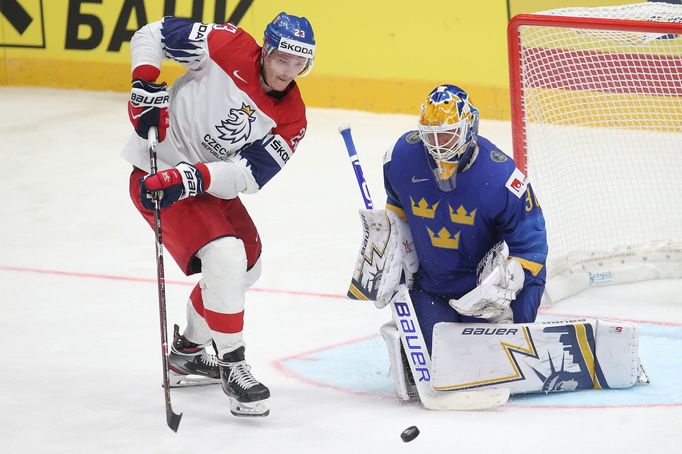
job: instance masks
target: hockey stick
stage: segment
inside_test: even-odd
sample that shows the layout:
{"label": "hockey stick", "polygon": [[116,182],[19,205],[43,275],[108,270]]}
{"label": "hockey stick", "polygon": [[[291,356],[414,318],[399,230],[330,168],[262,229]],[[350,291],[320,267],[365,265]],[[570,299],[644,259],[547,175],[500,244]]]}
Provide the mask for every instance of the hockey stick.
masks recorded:
{"label": "hockey stick", "polygon": [[[159,303],[160,325],[162,358],[163,374],[163,385],[165,397],[165,402],[167,425],[176,433],[183,413],[177,414],[173,411],[170,398],[170,385],[168,361],[167,321],[166,310],[165,279],[161,222],[160,202],[159,195],[155,194],[153,198],[154,204],[155,236],[158,294]],[[156,148],[158,143],[157,138],[157,128],[151,127],[148,134],[148,143],[150,159],[150,175],[157,174],[157,159]]]}
{"label": "hockey stick", "polygon": [[[456,391],[437,391],[432,388],[430,382],[432,368],[430,357],[406,286],[401,286],[390,302],[393,320],[400,331],[403,348],[409,355],[408,361],[421,401],[425,408],[432,410],[482,410],[494,408],[507,402],[509,395],[509,389],[487,388],[478,390]],[[342,136],[355,171],[356,178],[367,209],[373,209],[373,204],[352,137],[350,125],[341,125],[338,130]]]}
{"label": "hockey stick", "polygon": [[354,169],[355,174],[366,209],[373,209],[373,204],[369,190],[362,169],[352,137],[350,125],[344,124],[339,126],[339,131],[343,139],[350,159]]}

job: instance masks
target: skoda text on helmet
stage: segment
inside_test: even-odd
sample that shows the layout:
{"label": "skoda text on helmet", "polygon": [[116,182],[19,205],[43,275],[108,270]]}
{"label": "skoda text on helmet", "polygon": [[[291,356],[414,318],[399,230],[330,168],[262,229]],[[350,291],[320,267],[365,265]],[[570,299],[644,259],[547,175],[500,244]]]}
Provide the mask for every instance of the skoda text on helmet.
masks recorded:
{"label": "skoda text on helmet", "polygon": [[421,108],[418,127],[421,140],[433,161],[432,166],[440,189],[447,191],[454,190],[457,171],[463,169],[470,161],[475,150],[478,132],[479,112],[471,103],[466,92],[457,86],[451,85],[440,85],[431,91]]}
{"label": "skoda text on helmet", "polygon": [[275,50],[300,57],[306,58],[306,65],[297,76],[303,76],[308,74],[312,68],[315,51],[315,42],[314,33],[311,25],[305,17],[298,17],[281,12],[267,26],[264,33],[263,55],[266,55]]}

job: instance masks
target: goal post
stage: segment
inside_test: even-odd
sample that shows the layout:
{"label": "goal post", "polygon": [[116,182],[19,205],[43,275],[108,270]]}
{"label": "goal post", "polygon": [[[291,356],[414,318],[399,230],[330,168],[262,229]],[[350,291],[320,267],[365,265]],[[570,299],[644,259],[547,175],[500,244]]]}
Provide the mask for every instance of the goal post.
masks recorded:
{"label": "goal post", "polygon": [[650,2],[611,7],[566,8],[516,16],[509,22],[508,35],[513,148],[516,165],[529,175],[546,219],[549,245],[547,295],[554,302],[588,287],[653,279],[682,277],[682,5]]}

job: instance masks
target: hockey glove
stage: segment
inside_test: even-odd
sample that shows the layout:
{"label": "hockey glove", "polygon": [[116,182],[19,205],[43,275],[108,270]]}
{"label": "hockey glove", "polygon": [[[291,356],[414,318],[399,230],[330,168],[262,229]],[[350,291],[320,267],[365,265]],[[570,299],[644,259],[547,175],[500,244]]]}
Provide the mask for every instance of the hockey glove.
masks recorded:
{"label": "hockey glove", "polygon": [[449,301],[450,306],[462,315],[484,319],[494,323],[513,322],[513,316],[510,306],[512,301],[516,299],[517,293],[522,289],[525,278],[523,269],[519,262],[513,259],[505,260],[500,263],[482,280],[477,287],[459,299],[453,299]]}
{"label": "hockey glove", "polygon": [[128,105],[128,112],[130,120],[134,127],[137,134],[147,140],[149,127],[157,127],[159,137],[159,141],[164,141],[166,134],[166,130],[169,124],[168,117],[169,94],[167,90],[165,82],[158,84],[141,79],[134,79],[132,83],[132,87],[130,99]]}
{"label": "hockey glove", "polygon": [[[148,175],[141,180],[140,190],[140,194],[142,205],[149,210],[154,209],[154,196],[159,198],[161,208],[166,208],[178,201],[186,198],[200,195],[205,191],[204,184],[204,178],[201,171],[188,163],[182,162],[174,168],[160,171],[153,175]],[[206,172],[209,172],[202,163],[197,165],[203,167]]]}
{"label": "hockey glove", "polygon": [[381,274],[381,279],[378,287],[375,305],[378,308],[383,308],[388,304],[401,282],[402,277],[405,276],[405,283],[408,288],[412,288],[413,276],[419,268],[419,263],[414,246],[413,240],[410,229],[406,222],[402,220],[393,212],[389,210],[385,210],[386,216],[390,223],[390,236],[386,252],[388,256]]}

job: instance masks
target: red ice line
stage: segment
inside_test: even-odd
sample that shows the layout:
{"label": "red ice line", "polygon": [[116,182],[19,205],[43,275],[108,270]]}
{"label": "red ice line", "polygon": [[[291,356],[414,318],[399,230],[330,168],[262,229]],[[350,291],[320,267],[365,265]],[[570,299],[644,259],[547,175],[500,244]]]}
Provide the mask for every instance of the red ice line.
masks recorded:
{"label": "red ice line", "polygon": [[[0,270],[5,271],[23,272],[72,277],[124,281],[133,282],[156,283],[156,278],[141,278],[129,276],[122,276],[91,273],[74,272],[46,269],[20,267],[0,265]],[[259,288],[249,288],[248,291],[252,292],[278,294],[286,294],[290,295],[343,300],[348,299],[346,295],[292,290]],[[682,327],[682,323],[635,319],[628,319],[618,318],[617,320],[640,323],[680,327]],[[585,318],[585,316],[573,314],[556,312],[541,308],[538,312],[544,315],[577,318]],[[166,280],[165,283],[169,285],[194,286],[195,283],[173,280]]]}
{"label": "red ice line", "polygon": [[[6,266],[0,265],[0,270],[8,271],[43,274],[72,277],[111,280],[134,282],[156,283],[156,278],[141,278],[129,276],[123,276],[65,271],[45,269]],[[345,295],[312,292],[275,289],[253,288],[249,288],[248,291],[264,293],[283,294],[333,299],[346,299]],[[167,285],[193,286],[197,284],[195,283],[173,280],[164,280]]]}
{"label": "red ice line", "polygon": [[[291,360],[305,360],[308,355],[359,342],[379,336],[374,334],[371,335],[316,349],[276,360],[271,363],[274,368],[284,375],[310,385],[331,389],[353,395],[383,398],[394,400],[391,397],[376,393],[357,391],[313,380],[295,373],[285,366],[284,362]],[[33,273],[72,277],[113,280],[135,282],[156,283],[156,278],[142,278],[91,273],[72,272],[56,270],[18,267],[0,265],[0,270],[7,271]],[[666,407],[678,407],[682,405],[678,403],[655,404],[580,406],[559,406],[513,404],[517,408],[577,409],[593,409],[626,408],[634,407],[641,408]],[[250,288],[249,291],[278,294],[287,294],[291,295],[335,299],[347,299],[346,295],[301,291],[296,291],[276,289]],[[682,323],[641,320],[630,320],[623,321],[682,327]],[[574,314],[558,313],[540,309],[540,313],[547,315],[571,317],[581,317]],[[166,280],[166,284],[175,285],[192,286],[196,284],[182,281]]]}

